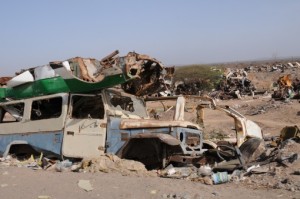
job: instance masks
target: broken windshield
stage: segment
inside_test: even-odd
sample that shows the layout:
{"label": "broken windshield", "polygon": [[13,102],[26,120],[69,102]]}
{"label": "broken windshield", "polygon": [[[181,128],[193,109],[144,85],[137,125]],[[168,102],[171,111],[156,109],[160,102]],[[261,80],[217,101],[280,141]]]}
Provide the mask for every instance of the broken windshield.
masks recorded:
{"label": "broken windshield", "polygon": [[119,110],[126,114],[136,115],[143,118],[148,117],[146,111],[144,102],[140,99],[130,95],[123,95],[120,93],[111,91],[107,91],[106,93],[107,95],[109,104],[111,108],[115,110]]}

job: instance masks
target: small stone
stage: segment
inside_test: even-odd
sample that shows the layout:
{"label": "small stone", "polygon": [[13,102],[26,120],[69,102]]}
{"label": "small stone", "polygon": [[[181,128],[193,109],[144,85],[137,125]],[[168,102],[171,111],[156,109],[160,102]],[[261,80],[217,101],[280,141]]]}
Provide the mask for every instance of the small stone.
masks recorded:
{"label": "small stone", "polygon": [[150,193],[154,195],[155,194],[157,194],[157,190],[151,190]]}
{"label": "small stone", "polygon": [[93,189],[93,188],[89,180],[79,180],[78,182],[78,186],[88,192],[88,191],[92,191]]}
{"label": "small stone", "polygon": [[203,178],[204,182],[204,184],[209,185],[213,185],[213,182],[211,178],[207,176]]}
{"label": "small stone", "polygon": [[273,183],[269,182],[267,183],[267,187],[274,187],[275,185]]}
{"label": "small stone", "polygon": [[233,182],[239,182],[240,180],[238,176],[232,176],[231,179]]}
{"label": "small stone", "polygon": [[51,197],[46,195],[42,195],[37,197],[39,198],[37,199],[51,199]]}
{"label": "small stone", "polygon": [[1,184],[1,188],[7,187],[9,185],[7,184]]}
{"label": "small stone", "polygon": [[71,171],[75,172],[79,172],[80,168],[81,170],[82,165],[80,164],[75,164],[71,166]]}
{"label": "small stone", "polygon": [[162,198],[168,198],[168,194],[164,194],[163,193]]}
{"label": "small stone", "polygon": [[282,172],[282,169],[278,167],[275,167],[274,170],[275,175],[279,176]]}
{"label": "small stone", "polygon": [[218,196],[218,193],[217,192],[213,192],[212,195],[217,196]]}
{"label": "small stone", "polygon": [[10,174],[6,171],[2,173],[2,175],[6,175]]}
{"label": "small stone", "polygon": [[275,184],[273,188],[278,189],[282,189],[286,187],[280,182],[276,183],[278,184]]}

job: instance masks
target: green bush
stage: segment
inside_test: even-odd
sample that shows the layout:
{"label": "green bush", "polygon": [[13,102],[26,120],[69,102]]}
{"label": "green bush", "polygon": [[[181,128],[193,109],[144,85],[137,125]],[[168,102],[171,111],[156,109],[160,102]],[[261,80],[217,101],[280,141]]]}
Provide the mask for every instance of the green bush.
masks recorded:
{"label": "green bush", "polygon": [[223,70],[221,67],[213,67],[205,65],[190,65],[186,66],[176,67],[175,72],[174,78],[174,82],[178,81],[182,81],[186,83],[187,84],[194,82],[200,82],[201,84],[201,90],[210,91],[215,88],[219,83],[222,78]]}

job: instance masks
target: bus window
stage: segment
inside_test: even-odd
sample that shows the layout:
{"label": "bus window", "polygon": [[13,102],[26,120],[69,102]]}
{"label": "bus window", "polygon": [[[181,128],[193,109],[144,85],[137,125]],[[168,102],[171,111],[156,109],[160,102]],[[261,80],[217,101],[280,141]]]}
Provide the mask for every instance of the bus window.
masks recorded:
{"label": "bus window", "polygon": [[24,112],[24,103],[15,103],[17,104],[13,104],[5,105],[0,107],[0,121],[1,123],[12,122],[20,122],[22,120]]}
{"label": "bus window", "polygon": [[32,105],[31,114],[31,120],[38,120],[54,118],[59,118],[62,112],[62,98],[60,97],[57,97],[53,98],[45,99],[33,101]]}
{"label": "bus window", "polygon": [[103,119],[104,117],[104,107],[103,103],[102,98],[101,96],[84,96],[76,95],[72,97],[72,108],[73,106],[72,113],[72,118],[79,119],[85,119],[90,118],[99,119]]}

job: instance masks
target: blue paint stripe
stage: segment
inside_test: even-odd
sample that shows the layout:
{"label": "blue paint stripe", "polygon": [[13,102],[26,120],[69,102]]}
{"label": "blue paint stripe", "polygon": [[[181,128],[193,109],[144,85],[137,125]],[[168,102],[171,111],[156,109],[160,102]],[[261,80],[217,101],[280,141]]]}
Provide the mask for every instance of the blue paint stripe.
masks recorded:
{"label": "blue paint stripe", "polygon": [[42,151],[51,152],[55,154],[60,156],[61,155],[61,151],[63,138],[63,131],[58,131],[56,132],[42,132],[34,133],[22,134],[18,134],[0,135],[0,153],[2,156],[7,147],[11,142],[16,141],[25,141],[29,143],[32,147],[39,151]]}

